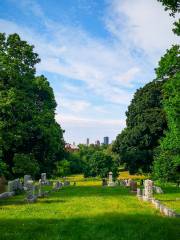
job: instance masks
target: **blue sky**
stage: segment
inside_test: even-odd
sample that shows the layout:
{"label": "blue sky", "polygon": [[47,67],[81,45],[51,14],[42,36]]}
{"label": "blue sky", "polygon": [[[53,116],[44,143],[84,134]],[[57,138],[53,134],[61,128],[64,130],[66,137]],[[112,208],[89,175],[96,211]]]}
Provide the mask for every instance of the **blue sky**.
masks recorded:
{"label": "blue sky", "polygon": [[45,74],[54,90],[56,100],[58,104],[56,114],[56,118],[66,132],[64,137],[67,142],[85,143],[87,137],[93,142],[98,139],[102,141],[104,136],[109,136],[112,141],[116,136],[125,126],[125,113],[134,93],[137,88],[141,87],[155,77],[154,70],[161,56],[173,43],[178,43],[179,40],[174,36],[171,30],[174,19],[171,19],[168,14],[156,0],[91,0],[1,0],[0,11],[0,31],[8,34],[16,32],[24,39],[35,46],[35,50],[39,55],[41,59],[41,63],[37,65],[37,74]]}

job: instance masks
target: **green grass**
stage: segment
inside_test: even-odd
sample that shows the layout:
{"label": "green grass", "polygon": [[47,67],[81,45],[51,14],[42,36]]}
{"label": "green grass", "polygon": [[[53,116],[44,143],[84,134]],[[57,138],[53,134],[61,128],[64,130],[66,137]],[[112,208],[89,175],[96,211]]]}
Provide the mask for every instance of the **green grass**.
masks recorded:
{"label": "green grass", "polygon": [[176,240],[180,240],[180,219],[176,218],[170,218],[162,216],[158,211],[153,208],[151,204],[139,201],[134,194],[129,193],[128,189],[121,187],[109,188],[100,186],[101,182],[97,180],[93,181],[92,178],[85,182],[79,175],[77,179],[74,175],[71,179],[78,181],[76,186],[72,186],[61,189],[60,191],[51,193],[47,198],[39,199],[37,203],[31,204],[24,203],[24,196],[16,196],[12,198],[0,201],[0,240],[32,240],[104,240],[166,240],[171,239]]}
{"label": "green grass", "polygon": [[180,213],[180,188],[178,187],[174,184],[165,184],[167,185],[162,185],[161,188],[162,188],[164,193],[162,194],[155,194],[155,198],[159,200],[165,205],[174,210],[178,213]]}

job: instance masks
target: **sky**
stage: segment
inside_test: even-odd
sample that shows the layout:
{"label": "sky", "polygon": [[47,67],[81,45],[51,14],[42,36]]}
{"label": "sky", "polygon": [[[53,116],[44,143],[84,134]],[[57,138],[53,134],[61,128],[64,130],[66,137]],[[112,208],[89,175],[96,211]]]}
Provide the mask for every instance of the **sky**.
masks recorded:
{"label": "sky", "polygon": [[35,50],[39,55],[42,61],[36,66],[38,75],[42,74],[45,75],[53,88],[57,104],[56,115],[56,119],[61,126],[65,131],[64,137],[66,142],[86,143],[86,138],[89,138],[91,143],[97,140],[103,141],[103,136],[108,136],[112,142],[125,126],[125,114],[135,92],[140,87],[151,81],[155,78],[154,68],[156,68],[161,56],[165,53],[166,49],[179,41],[176,36],[172,33],[172,26],[174,19],[170,17],[164,10],[161,4],[155,0],[1,0],[0,9],[0,31],[7,34],[18,33],[22,39],[35,46]]}

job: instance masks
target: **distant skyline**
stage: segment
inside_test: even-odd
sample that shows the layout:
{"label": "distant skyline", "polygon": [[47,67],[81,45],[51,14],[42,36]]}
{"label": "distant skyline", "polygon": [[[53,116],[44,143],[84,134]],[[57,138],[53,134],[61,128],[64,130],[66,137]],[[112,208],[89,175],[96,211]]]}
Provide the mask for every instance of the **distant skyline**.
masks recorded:
{"label": "distant skyline", "polygon": [[125,113],[134,93],[136,89],[143,86],[148,82],[153,80],[155,76],[154,70],[160,58],[173,43],[178,43],[179,39],[172,33],[172,27],[174,19],[169,17],[168,13],[157,0],[138,0],[134,1],[130,0],[39,0],[1,0],[0,9],[0,26],[1,32],[8,34],[16,32],[25,40],[29,43],[35,45],[35,50],[39,55],[41,59],[41,63],[37,65],[37,74],[44,74],[48,79],[54,91],[57,103],[56,118],[65,131],[65,140],[70,143],[85,143],[88,137],[92,143],[99,139],[102,143],[104,136],[109,136],[111,142],[116,136],[125,126]]}

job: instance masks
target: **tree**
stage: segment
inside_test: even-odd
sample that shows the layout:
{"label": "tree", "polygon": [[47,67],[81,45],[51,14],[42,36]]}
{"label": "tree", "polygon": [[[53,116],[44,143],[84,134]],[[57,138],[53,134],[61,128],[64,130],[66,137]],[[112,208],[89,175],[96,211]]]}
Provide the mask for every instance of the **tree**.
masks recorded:
{"label": "tree", "polygon": [[30,175],[35,176],[39,173],[39,167],[38,162],[37,162],[32,154],[15,154],[13,160],[14,163],[13,172],[18,177],[26,174]]}
{"label": "tree", "polygon": [[66,175],[70,174],[70,162],[68,160],[64,159],[64,160],[57,162],[57,165],[56,176],[63,177],[68,176]]}
{"label": "tree", "polygon": [[127,127],[117,137],[113,145],[113,151],[119,154],[121,161],[126,164],[128,170],[132,173],[139,172],[137,171],[141,170],[145,172],[150,172],[153,160],[153,151],[159,143],[158,143],[163,134],[164,130],[167,126],[165,114],[162,108],[162,94],[161,92],[164,81],[154,81],[145,85],[144,87],[137,90],[126,113],[127,118],[126,121]]}
{"label": "tree", "polygon": [[154,175],[155,177],[164,181],[177,181],[180,177],[180,46],[174,46],[160,59],[159,66],[156,71],[158,77],[167,79],[163,87],[163,104],[166,114],[168,126],[165,136],[160,142],[160,146],[157,150],[157,152],[154,164]]}
{"label": "tree", "polygon": [[118,175],[118,162],[113,159],[113,156],[102,150],[98,150],[93,153],[89,159],[86,159],[85,165],[84,168],[84,173],[85,177],[87,177],[92,176],[90,177],[100,176],[101,178],[105,178],[107,177],[109,172],[113,172],[113,176],[115,179]]}
{"label": "tree", "polygon": [[9,35],[6,39],[5,34],[0,34],[0,149],[2,153],[2,160],[8,165],[11,175],[13,175],[14,159],[14,154],[32,154],[38,163],[41,171],[45,171],[49,174],[53,174],[52,173],[57,161],[63,158],[64,141],[63,140],[63,132],[59,125],[55,122],[55,110],[56,104],[52,88],[49,85],[47,79],[43,76],[36,77],[35,75],[36,71],[35,66],[40,60],[37,54],[32,51],[34,47],[29,45],[27,42],[20,39],[19,35],[15,34]]}

